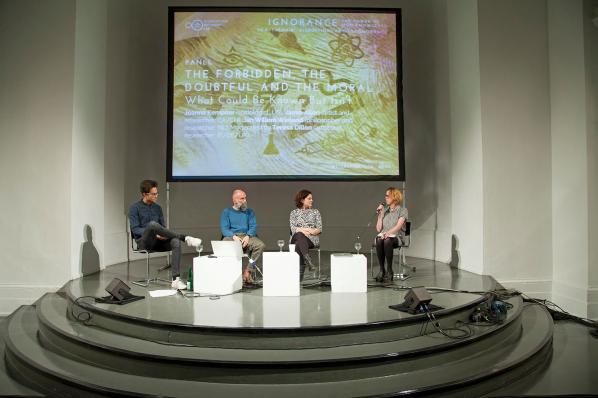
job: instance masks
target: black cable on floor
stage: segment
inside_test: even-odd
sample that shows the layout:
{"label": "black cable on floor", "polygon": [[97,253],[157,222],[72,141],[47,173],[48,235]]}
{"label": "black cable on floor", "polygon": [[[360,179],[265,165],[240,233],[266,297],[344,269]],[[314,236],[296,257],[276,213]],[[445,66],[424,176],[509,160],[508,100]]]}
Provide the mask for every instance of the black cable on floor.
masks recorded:
{"label": "black cable on floor", "polygon": [[[439,323],[432,311],[431,312],[427,305],[423,305],[423,308],[430,322],[435,327],[436,331],[446,337],[451,339],[455,339],[459,340],[471,337],[473,333],[472,329],[467,325],[465,324],[466,330],[459,328],[449,328],[445,329],[441,328]],[[452,335],[447,332],[449,331],[456,331],[462,334],[459,335]]]}
{"label": "black cable on floor", "polygon": [[[81,296],[75,299],[71,307],[71,314],[74,319],[88,326],[94,325],[91,323],[92,315],[89,311],[85,311],[78,303],[79,300],[86,298],[90,298],[95,301],[98,297],[86,295],[85,296]],[[78,306],[82,311],[76,314],[74,313],[75,306]]]}
{"label": "black cable on floor", "polygon": [[520,293],[523,298],[525,302],[528,302],[540,305],[546,308],[552,317],[554,321],[568,320],[576,322],[588,327],[598,328],[598,322],[590,319],[576,316],[571,314],[556,304],[549,300],[543,299],[538,299],[532,298],[522,293]]}

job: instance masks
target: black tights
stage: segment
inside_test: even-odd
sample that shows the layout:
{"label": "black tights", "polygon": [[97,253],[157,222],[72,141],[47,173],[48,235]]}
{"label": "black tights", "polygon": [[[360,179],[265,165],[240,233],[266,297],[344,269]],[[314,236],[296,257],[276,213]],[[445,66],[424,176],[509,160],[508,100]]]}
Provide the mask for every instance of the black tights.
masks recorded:
{"label": "black tights", "polygon": [[388,271],[392,272],[393,253],[393,249],[399,247],[398,241],[398,237],[391,237],[384,239],[380,237],[376,237],[376,251],[381,272],[384,271],[384,263],[385,259],[388,267]]}

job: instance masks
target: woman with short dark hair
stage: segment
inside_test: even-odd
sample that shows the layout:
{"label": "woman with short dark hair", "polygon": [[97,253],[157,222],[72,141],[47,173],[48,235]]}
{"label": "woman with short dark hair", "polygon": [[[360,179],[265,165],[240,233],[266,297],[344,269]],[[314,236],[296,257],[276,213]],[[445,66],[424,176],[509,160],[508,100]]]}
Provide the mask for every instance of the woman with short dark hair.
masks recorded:
{"label": "woman with short dark hair", "polygon": [[308,190],[302,188],[295,196],[295,204],[297,208],[293,210],[290,214],[291,244],[295,244],[295,251],[299,254],[300,260],[300,279],[303,280],[305,265],[311,270],[315,269],[309,254],[309,249],[315,247],[319,247],[319,236],[322,231],[322,222],[320,213],[317,209],[313,209],[313,194]]}

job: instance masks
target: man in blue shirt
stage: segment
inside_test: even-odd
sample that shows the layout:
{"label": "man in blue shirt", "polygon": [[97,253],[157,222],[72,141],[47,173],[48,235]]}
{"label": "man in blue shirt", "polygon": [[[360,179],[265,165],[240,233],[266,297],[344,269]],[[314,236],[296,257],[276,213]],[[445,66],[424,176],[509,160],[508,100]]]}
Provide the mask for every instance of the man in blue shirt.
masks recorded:
{"label": "man in blue shirt", "polygon": [[243,278],[246,282],[250,280],[249,269],[256,266],[256,262],[265,248],[265,244],[256,236],[257,225],[255,213],[253,210],[247,207],[247,195],[242,189],[235,189],[232,194],[232,198],[233,206],[223,210],[220,219],[221,232],[224,240],[232,240],[240,242],[244,251],[249,255],[249,267],[246,267],[243,272]]}
{"label": "man in blue shirt", "polygon": [[180,265],[181,249],[180,242],[184,241],[190,246],[198,247],[201,243],[201,239],[183,235],[177,234],[165,228],[163,213],[161,208],[157,201],[158,193],[157,182],[152,180],[143,180],[140,185],[141,199],[130,206],[129,215],[130,226],[133,237],[137,242],[139,248],[161,252],[166,251],[172,251],[172,288],[182,290],[186,289],[186,285],[180,278]]}

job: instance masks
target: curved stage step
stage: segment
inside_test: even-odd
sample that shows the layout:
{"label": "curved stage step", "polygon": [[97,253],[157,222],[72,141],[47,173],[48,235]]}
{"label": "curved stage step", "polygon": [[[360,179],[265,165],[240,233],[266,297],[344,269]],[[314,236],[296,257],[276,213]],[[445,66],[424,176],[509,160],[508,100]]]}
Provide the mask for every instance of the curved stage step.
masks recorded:
{"label": "curved stage step", "polygon": [[[218,327],[202,324],[170,322],[155,319],[163,315],[159,313],[152,318],[141,318],[134,309],[126,314],[120,306],[111,306],[78,300],[75,315],[91,316],[93,324],[114,332],[144,339],[172,344],[245,349],[283,349],[294,348],[299,349],[322,348],[389,342],[416,337],[421,334],[421,323],[428,318],[423,314],[412,315],[389,309],[388,305],[398,302],[398,296],[393,302],[386,299],[379,302],[370,298],[374,305],[376,312],[385,312],[387,319],[383,321],[364,321],[358,324],[320,326],[288,327],[244,326],[250,322],[240,323],[239,327]],[[473,308],[488,300],[484,295],[448,292],[435,295],[435,303],[445,304],[447,308],[435,312],[436,316],[443,318],[445,322],[466,321]],[[287,297],[257,297],[253,296],[253,301],[241,308],[241,312],[249,311],[262,300],[283,300]],[[350,311],[350,308],[330,308],[319,311],[328,313]],[[329,292],[318,293],[327,300],[334,296]],[[174,299],[170,308],[181,308],[181,304]],[[284,306],[274,308],[273,313],[284,310]],[[453,296],[453,300],[442,300],[442,296]],[[213,309],[207,308],[206,311],[214,311],[217,315],[219,308]],[[371,293],[356,295],[367,298]],[[302,300],[303,296],[292,299]],[[71,295],[70,300],[75,300]]]}
{"label": "curved stage step", "polygon": [[[116,276],[127,283],[137,278],[124,263],[101,272],[71,281],[58,294],[47,294],[33,306],[22,306],[2,324],[6,367],[15,380],[48,396],[63,397],[167,396],[173,397],[221,396],[266,397],[305,397],[397,396],[479,397],[509,383],[523,379],[542,370],[552,354],[552,319],[543,307],[523,303],[519,295],[508,298],[509,308],[503,323],[470,326],[468,337],[451,339],[437,332],[426,315],[404,313],[388,309],[389,305],[401,302],[409,286],[401,281],[388,287],[371,286],[365,294],[336,294],[326,287],[301,290],[301,296],[294,298],[265,298],[260,290],[251,290],[213,300],[207,297],[187,298],[180,295],[152,299],[148,290],[166,287],[132,288],[132,294],[144,295],[145,299],[124,306],[98,304],[80,296],[102,296],[104,287]],[[430,262],[418,265],[417,275],[408,281],[411,286],[428,286],[435,305],[444,308],[432,311],[443,331],[458,327],[463,331],[473,311],[486,306],[491,298],[486,292],[499,288],[493,278],[455,270],[443,264]],[[88,324],[79,321],[90,315]]]}
{"label": "curved stage step", "polygon": [[[359,330],[353,331],[354,337],[350,344],[344,344],[340,341],[335,345],[322,346],[318,339],[333,341],[337,336],[330,332],[315,337],[312,330],[308,340],[294,331],[289,337],[288,332],[281,330],[276,333],[244,335],[242,339],[238,335],[232,336],[223,330],[217,337],[213,330],[204,342],[202,330],[195,330],[195,345],[185,345],[153,341],[143,336],[136,338],[99,327],[90,327],[82,323],[72,322],[64,316],[72,310],[64,299],[54,294],[48,294],[38,303],[37,310],[41,331],[46,339],[69,345],[73,350],[91,348],[111,351],[117,354],[133,357],[143,356],[167,361],[208,362],[226,364],[299,364],[325,362],[353,362],[421,355],[441,354],[449,348],[455,349],[460,345],[465,352],[475,341],[483,346],[494,345],[502,339],[518,338],[521,323],[520,314],[522,306],[520,298],[511,299],[513,307],[503,325],[483,326],[468,326],[472,332],[472,337],[455,341],[436,334],[422,336],[422,317],[413,317],[418,320],[415,326],[411,321],[408,325],[396,324],[391,328],[387,325],[376,330],[367,330],[370,339],[364,341]],[[455,316],[438,319],[442,329],[453,327]],[[246,343],[244,348],[231,348],[226,339]],[[371,338],[377,333],[387,335],[385,340]],[[463,311],[458,318],[467,318],[471,311]],[[163,333],[167,335],[174,331],[163,326]],[[406,335],[402,329],[411,330],[412,336]],[[348,333],[344,331],[338,331],[345,339]],[[427,324],[428,332],[433,330],[432,324]],[[309,341],[313,341],[316,345],[308,346]],[[219,344],[213,344],[216,336]]]}
{"label": "curved stage step", "polygon": [[[489,337],[478,339],[464,345],[452,340],[440,350],[417,355],[377,358],[359,363],[327,362],[294,365],[230,363],[226,365],[211,362],[205,358],[200,362],[177,361],[174,356],[165,355],[159,357],[149,356],[147,344],[125,336],[120,347],[129,347],[127,356],[109,346],[99,347],[97,342],[106,337],[91,327],[85,333],[75,322],[58,333],[56,322],[51,327],[47,324],[46,311],[66,311],[66,303],[57,304],[61,298],[45,297],[37,307],[22,307],[10,317],[7,327],[7,362],[16,377],[26,375],[30,382],[32,373],[39,389],[60,396],[77,396],[81,391],[107,396],[197,396],[199,392],[211,396],[235,395],[252,396],[371,396],[391,394],[478,396],[484,391],[489,391],[538,367],[551,354],[552,320],[544,309],[538,306],[525,305],[514,319]],[[90,347],[85,339],[96,339],[96,344]],[[175,347],[192,350],[197,347]]]}

